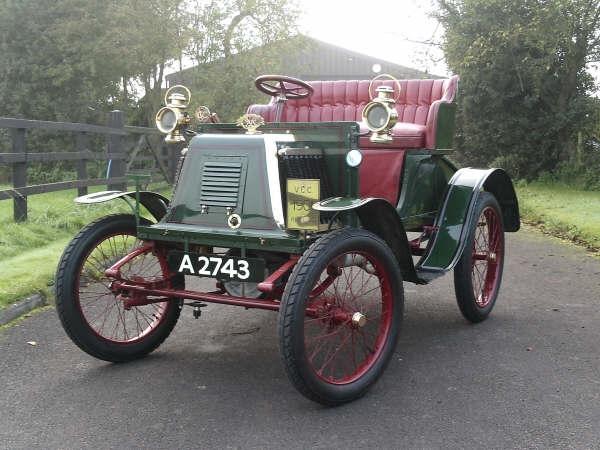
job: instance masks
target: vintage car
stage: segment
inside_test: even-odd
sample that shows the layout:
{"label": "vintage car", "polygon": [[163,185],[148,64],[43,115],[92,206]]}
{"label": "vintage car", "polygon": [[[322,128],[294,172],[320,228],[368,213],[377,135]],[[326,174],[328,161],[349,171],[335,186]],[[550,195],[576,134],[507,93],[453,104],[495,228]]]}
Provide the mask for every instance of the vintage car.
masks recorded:
{"label": "vintage car", "polygon": [[[273,98],[267,105],[252,105],[236,124],[218,122],[217,116],[202,106],[194,118],[186,112],[191,93],[181,85],[169,89],[156,120],[167,141],[184,144],[171,199],[150,191],[92,193],[75,200],[81,203],[97,203],[119,198],[129,202],[133,214],[110,215],[85,226],[67,247],[58,266],[56,286],[58,316],[71,339],[84,351],[105,361],[122,362],[142,357],[157,348],[173,330],[184,305],[190,305],[197,318],[206,302],[278,311],[278,337],[285,370],[296,389],[311,400],[332,406],[360,398],[381,375],[394,352],[401,327],[404,305],[403,282],[424,285],[452,270],[457,302],[464,317],[473,323],[485,320],[498,298],[505,256],[504,231],[515,232],[520,226],[518,203],[511,180],[502,169],[457,168],[451,160],[458,76],[447,79],[398,80],[379,76],[369,81],[317,81],[309,83],[285,76],[267,75],[257,78],[256,87]],[[206,277],[212,286],[206,291],[187,289],[195,277]]]}

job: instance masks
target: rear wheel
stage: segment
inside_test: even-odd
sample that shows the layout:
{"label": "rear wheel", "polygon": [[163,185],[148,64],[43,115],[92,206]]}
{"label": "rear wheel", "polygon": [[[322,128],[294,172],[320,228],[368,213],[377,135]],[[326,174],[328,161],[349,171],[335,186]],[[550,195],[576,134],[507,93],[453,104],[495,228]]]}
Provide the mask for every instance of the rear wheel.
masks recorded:
{"label": "rear wheel", "polygon": [[466,319],[474,323],[484,321],[493,309],[498,295],[502,277],[504,260],[504,229],[500,206],[492,194],[483,191],[478,199],[475,212],[477,219],[469,234],[466,247],[460,260],[454,270],[454,279],[456,298],[461,312]]}
{"label": "rear wheel", "polygon": [[[81,349],[93,356],[107,361],[120,362],[136,359],[156,349],[169,335],[176,323],[180,314],[180,302],[175,300],[129,307],[110,290],[111,281],[104,271],[142,244],[136,237],[135,216],[120,214],[105,217],[93,222],[81,230],[64,251],[58,266],[56,282],[56,306],[59,317],[68,335]],[[121,268],[122,277],[133,282],[164,282],[169,287],[183,288],[184,281],[181,275],[169,281],[167,264],[164,255],[150,251],[135,258]]]}
{"label": "rear wheel", "polygon": [[310,399],[326,405],[335,405],[353,400],[363,395],[382,373],[394,352],[400,329],[403,311],[403,290],[401,274],[394,255],[385,243],[375,235],[364,230],[348,229],[330,233],[320,239],[307,250],[294,269],[286,286],[279,315],[279,329],[280,347],[286,370],[291,381],[300,392]]}

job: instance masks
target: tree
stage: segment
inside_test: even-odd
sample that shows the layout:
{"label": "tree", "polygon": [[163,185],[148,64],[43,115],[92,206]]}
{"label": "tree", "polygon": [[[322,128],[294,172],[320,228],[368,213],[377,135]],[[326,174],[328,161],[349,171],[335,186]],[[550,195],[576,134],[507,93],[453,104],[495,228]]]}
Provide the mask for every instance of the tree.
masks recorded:
{"label": "tree", "polygon": [[[191,60],[198,69],[196,84],[203,88],[210,86],[210,95],[217,100],[217,104],[224,101],[236,103],[244,95],[238,87],[247,79],[253,65],[250,59],[237,59],[233,64],[230,57],[290,36],[295,32],[298,13],[292,0],[172,0],[172,4],[161,12],[156,13],[165,2],[156,1],[156,6],[146,6],[154,10],[150,16],[159,18],[157,23],[149,22],[146,17],[140,18],[135,36],[153,36],[150,40],[146,38],[136,44],[141,48],[153,48],[152,55],[160,55],[153,64],[150,59],[140,69],[137,78],[143,85],[145,93],[142,106],[148,124],[153,124],[154,115],[161,105],[164,77],[168,68],[182,68],[184,60]],[[222,72],[204,73],[206,65],[226,61]],[[244,66],[238,66],[243,60]]]}
{"label": "tree", "polygon": [[462,76],[459,103],[457,147],[463,159],[481,164],[493,163],[507,167],[514,176],[532,178],[544,171],[550,171],[574,152],[577,131],[583,127],[590,114],[591,103],[589,94],[593,88],[593,81],[585,65],[600,59],[600,0],[438,0],[439,9],[438,17],[445,28],[444,52],[450,69]]}
{"label": "tree", "polygon": [[199,70],[195,70],[190,85],[194,94],[193,107],[202,104],[217,112],[223,121],[233,122],[243,114],[248,106],[255,103],[265,103],[270,99],[254,87],[254,80],[257,76],[269,73],[293,73],[298,72],[302,69],[284,62],[282,56],[297,51],[298,46],[304,46],[303,49],[311,48],[311,43],[301,36],[295,37],[254,48],[248,51],[239,53],[232,57],[222,59],[210,64],[199,66]]}
{"label": "tree", "polygon": [[115,3],[111,12],[114,19],[117,40],[112,42],[119,48],[120,56],[110,63],[119,65],[123,87],[130,86],[129,92],[122,92],[127,102],[141,96],[143,100],[137,105],[140,109],[136,111],[139,124],[154,126],[154,116],[162,101],[162,90],[167,69],[176,61],[181,59],[184,49],[189,45],[190,35],[190,22],[185,0],[128,0]]}
{"label": "tree", "polygon": [[95,111],[119,93],[119,79],[114,67],[105,63],[112,59],[112,49],[108,46],[99,44],[106,35],[105,24],[109,22],[104,1],[59,0],[55,1],[22,0],[18,1],[0,0],[0,47],[2,58],[0,69],[0,115],[20,116],[32,119],[83,121],[95,118]]}
{"label": "tree", "polygon": [[0,115],[33,119],[96,122],[104,120],[104,112],[117,108],[129,110],[127,116],[143,124],[153,125],[153,118],[162,101],[165,73],[174,67],[182,67],[184,60],[190,59],[198,64],[210,62],[291,35],[298,14],[290,0],[0,0]]}
{"label": "tree", "polygon": [[[206,63],[288,35],[292,32],[297,15],[289,0],[0,0],[0,116],[56,121],[104,123],[108,111],[115,109],[125,110],[128,123],[153,126],[155,114],[162,102],[165,73],[190,59],[198,63]],[[30,151],[53,151],[72,146],[72,136],[65,133],[50,135],[33,131],[28,132],[27,144]],[[65,172],[73,169],[71,162],[55,163],[52,170],[30,168],[30,179],[40,181],[58,181]],[[212,79],[218,92],[210,91],[220,100],[233,97],[230,87],[236,86],[245,70],[239,67],[227,74],[228,84],[220,84],[222,77]],[[0,139],[0,150],[8,151],[9,139]],[[6,179],[6,168],[0,168],[0,179]]]}
{"label": "tree", "polygon": [[[289,0],[232,0],[210,1],[194,0],[190,6],[192,18],[191,44],[186,51],[186,56],[194,62],[195,68],[186,72],[186,82],[190,82],[194,97],[193,105],[204,104],[216,111],[223,120],[234,121],[244,112],[246,107],[262,98],[253,85],[254,77],[267,72],[277,72],[282,70],[280,56],[290,51],[291,47],[304,45],[302,37],[295,35],[298,11],[294,2]],[[187,79],[190,72],[194,72],[191,79]]]}

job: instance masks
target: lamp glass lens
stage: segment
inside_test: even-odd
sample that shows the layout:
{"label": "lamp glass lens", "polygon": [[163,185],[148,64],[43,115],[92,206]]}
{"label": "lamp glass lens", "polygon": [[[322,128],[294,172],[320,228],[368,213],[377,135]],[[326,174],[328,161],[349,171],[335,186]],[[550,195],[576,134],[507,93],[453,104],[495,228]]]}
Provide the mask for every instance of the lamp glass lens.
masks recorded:
{"label": "lamp glass lens", "polygon": [[367,114],[367,121],[370,127],[378,129],[384,127],[387,123],[389,119],[388,111],[386,109],[383,105],[375,105],[370,108]]}
{"label": "lamp glass lens", "polygon": [[175,113],[171,110],[166,110],[161,116],[160,120],[161,126],[164,130],[172,130],[176,127],[177,119]]}

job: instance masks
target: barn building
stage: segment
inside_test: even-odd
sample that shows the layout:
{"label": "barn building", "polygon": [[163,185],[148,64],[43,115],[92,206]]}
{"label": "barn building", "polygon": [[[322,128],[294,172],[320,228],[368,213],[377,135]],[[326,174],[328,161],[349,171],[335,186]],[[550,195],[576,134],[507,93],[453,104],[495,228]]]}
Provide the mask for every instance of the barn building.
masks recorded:
{"label": "barn building", "polygon": [[[373,78],[377,73],[388,73],[399,79],[441,78],[441,77],[370,56],[359,53],[306,36],[300,35],[292,39],[292,44],[287,47],[286,51],[277,51],[269,52],[268,47],[278,43],[268,44],[260,49],[250,50],[247,54],[262,52],[255,60],[259,60],[256,73],[272,73],[272,65],[266,61],[265,54],[271,54],[280,59],[278,66],[286,69],[280,73],[307,81],[316,80],[331,80],[350,79],[364,80]],[[189,84],[199,67],[193,67],[166,76],[167,86],[172,86],[178,84]],[[260,58],[264,60],[264,71],[260,67]]]}

